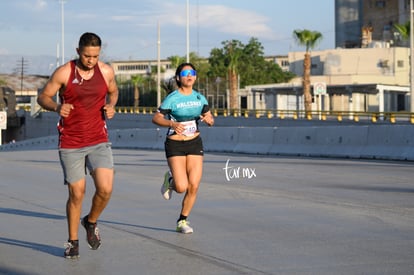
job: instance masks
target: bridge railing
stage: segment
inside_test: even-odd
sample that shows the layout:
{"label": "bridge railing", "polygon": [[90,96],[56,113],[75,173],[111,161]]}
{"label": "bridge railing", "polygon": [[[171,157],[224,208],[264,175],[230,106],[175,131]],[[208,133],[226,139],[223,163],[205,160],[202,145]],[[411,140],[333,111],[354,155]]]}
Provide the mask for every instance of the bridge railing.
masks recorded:
{"label": "bridge railing", "polygon": [[[404,122],[408,122],[414,124],[414,113],[405,111],[385,112],[336,111],[313,111],[307,112],[304,110],[292,110],[270,109],[258,109],[254,110],[242,109],[212,109],[213,116],[234,117],[257,118],[279,119],[308,120],[319,120],[323,121],[328,120],[332,121],[333,120],[341,121],[345,120],[357,122],[362,121],[370,121],[374,123],[385,120],[391,123]],[[152,114],[157,111],[157,107],[143,107],[121,106],[116,106],[116,113],[137,114],[135,115],[144,114]],[[25,111],[30,111],[30,107],[24,107]]]}

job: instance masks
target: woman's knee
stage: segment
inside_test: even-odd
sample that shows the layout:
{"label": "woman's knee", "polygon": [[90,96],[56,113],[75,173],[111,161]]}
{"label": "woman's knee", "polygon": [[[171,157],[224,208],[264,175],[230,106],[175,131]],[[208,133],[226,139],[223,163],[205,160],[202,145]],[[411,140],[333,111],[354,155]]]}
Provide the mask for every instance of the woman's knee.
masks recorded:
{"label": "woman's knee", "polygon": [[188,183],[186,182],[175,182],[174,180],[174,190],[178,193],[182,193],[186,192],[188,187]]}
{"label": "woman's knee", "polygon": [[198,182],[196,183],[191,183],[191,181],[188,187],[188,192],[194,194],[196,194],[197,193],[199,188],[199,184]]}

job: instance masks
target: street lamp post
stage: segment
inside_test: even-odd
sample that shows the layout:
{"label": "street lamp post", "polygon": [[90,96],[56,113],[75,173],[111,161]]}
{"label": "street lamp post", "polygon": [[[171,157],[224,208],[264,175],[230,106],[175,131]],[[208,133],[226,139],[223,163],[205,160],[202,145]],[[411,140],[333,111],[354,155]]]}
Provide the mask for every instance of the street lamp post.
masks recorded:
{"label": "street lamp post", "polygon": [[161,78],[161,74],[160,69],[161,71],[160,56],[160,26],[158,21],[158,25],[157,27],[158,31],[157,48],[157,107],[159,107],[161,103],[161,89],[160,84]]}
{"label": "street lamp post", "polygon": [[414,61],[414,57],[413,53],[414,45],[414,41],[413,28],[414,22],[413,24],[414,19],[413,12],[414,12],[413,5],[413,0],[410,0],[410,111],[414,113],[414,97],[413,93],[414,89],[414,65],[413,67]]}
{"label": "street lamp post", "polygon": [[190,58],[189,53],[190,52],[189,47],[189,15],[189,0],[187,0],[186,9],[186,62],[190,62]]}
{"label": "street lamp post", "polygon": [[[65,0],[59,0],[59,1],[61,5],[61,50],[61,62],[60,66],[64,64],[65,55],[64,57],[64,6]],[[58,90],[56,97],[56,102],[59,103],[60,103],[59,95],[59,91]],[[57,47],[57,55],[60,55],[59,54],[59,44]],[[57,56],[57,67],[59,64],[58,65],[58,61],[59,57]]]}
{"label": "street lamp post", "polygon": [[215,83],[216,81],[216,101],[215,99],[216,103],[215,108],[217,109],[219,106],[219,86],[221,82],[221,78],[219,77],[217,77]]}
{"label": "street lamp post", "polygon": [[61,63],[63,66],[64,62],[65,55],[64,48],[64,6],[65,0],[60,0],[61,6],[61,45],[62,49],[61,58]]}

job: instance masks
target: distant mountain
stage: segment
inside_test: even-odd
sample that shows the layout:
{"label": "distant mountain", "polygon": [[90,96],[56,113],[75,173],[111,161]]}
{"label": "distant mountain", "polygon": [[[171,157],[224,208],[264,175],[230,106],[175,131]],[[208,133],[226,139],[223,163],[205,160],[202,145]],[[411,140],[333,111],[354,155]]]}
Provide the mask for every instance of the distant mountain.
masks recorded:
{"label": "distant mountain", "polygon": [[21,74],[22,70],[25,75],[40,75],[49,76],[56,68],[57,61],[55,56],[35,56],[3,55],[0,54],[0,74]]}

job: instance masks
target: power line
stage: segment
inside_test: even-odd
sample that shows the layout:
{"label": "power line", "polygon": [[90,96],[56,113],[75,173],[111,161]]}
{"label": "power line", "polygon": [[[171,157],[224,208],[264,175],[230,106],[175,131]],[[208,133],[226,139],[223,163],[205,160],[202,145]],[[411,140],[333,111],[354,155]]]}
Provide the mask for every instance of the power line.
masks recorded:
{"label": "power line", "polygon": [[23,91],[23,86],[24,76],[27,70],[28,62],[28,61],[23,58],[25,57],[22,57],[20,61],[19,59],[17,62],[17,66],[15,70],[14,69],[15,74],[20,74],[20,85],[21,83],[20,91]]}

